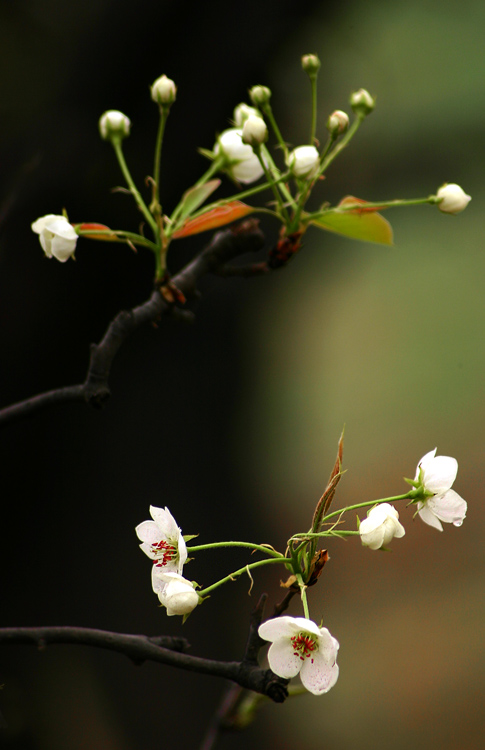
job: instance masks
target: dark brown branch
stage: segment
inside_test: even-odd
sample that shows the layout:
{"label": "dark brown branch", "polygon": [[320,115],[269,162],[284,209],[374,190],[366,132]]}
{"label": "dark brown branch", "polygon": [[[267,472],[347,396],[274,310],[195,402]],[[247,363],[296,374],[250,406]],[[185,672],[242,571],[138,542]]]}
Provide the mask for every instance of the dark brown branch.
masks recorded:
{"label": "dark brown branch", "polygon": [[[128,311],[121,311],[110,323],[100,343],[92,345],[88,371],[84,383],[49,391],[9,406],[0,411],[0,427],[27,416],[49,406],[63,402],[85,402],[97,408],[103,407],[110,395],[109,379],[112,363],[120,347],[133,332],[143,325],[156,322],[164,315],[172,314],[177,317],[190,320],[192,316],[190,312],[175,307],[166,300],[160,290],[156,289],[145,303]],[[207,247],[171,280],[171,284],[187,298],[196,297],[198,281],[208,273],[223,275],[226,264],[234,258],[247,253],[260,251],[264,244],[264,236],[259,228],[256,220],[247,220],[236,227],[216,233]],[[254,275],[242,271],[238,275]],[[227,275],[233,275],[230,271]]]}
{"label": "dark brown branch", "polygon": [[219,661],[192,656],[182,652],[187,646],[185,639],[165,637],[149,637],[142,635],[124,634],[101,630],[86,628],[53,626],[45,627],[0,628],[0,644],[26,644],[35,645],[42,650],[49,644],[63,644],[87,645],[123,653],[138,665],[146,661],[154,661],[190,671],[224,678],[252,691],[265,695],[275,702],[283,702],[287,696],[287,681],[280,678],[268,669],[262,669],[257,664],[233,661],[229,662]]}

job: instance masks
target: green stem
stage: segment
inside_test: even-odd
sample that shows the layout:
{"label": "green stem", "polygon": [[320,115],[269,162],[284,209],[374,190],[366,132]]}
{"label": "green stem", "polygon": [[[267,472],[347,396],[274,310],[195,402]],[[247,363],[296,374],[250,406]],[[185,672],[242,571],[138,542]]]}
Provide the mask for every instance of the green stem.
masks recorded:
{"label": "green stem", "polygon": [[346,512],[387,502],[395,502],[400,500],[411,499],[417,495],[416,490],[412,490],[405,494],[374,500],[352,505],[342,509],[333,512],[329,514],[322,519],[322,524],[334,517],[341,515]]}
{"label": "green stem", "polygon": [[[224,157],[217,157],[211,164],[209,168],[190,189],[193,189],[205,184],[213,175],[219,171],[224,161]],[[184,195],[175,208],[170,217],[170,234],[172,234],[175,230],[179,228],[176,222],[184,206]],[[199,214],[195,213],[189,217],[193,218]]]}
{"label": "green stem", "polygon": [[412,199],[397,199],[389,201],[377,202],[351,203],[317,212],[305,215],[305,220],[312,220],[324,217],[327,214],[335,212],[337,209],[339,213],[351,211],[371,209],[382,210],[387,208],[428,204],[432,204],[436,203],[436,196],[432,195],[426,198]]}
{"label": "green stem", "polygon": [[265,145],[262,145],[261,152],[267,163],[268,164],[273,178],[274,184],[277,184],[279,189],[283,196],[290,205],[296,206],[295,200],[286,185],[286,183],[291,176],[291,172],[289,171],[283,176],[281,176],[280,172],[275,163],[269,151]]}
{"label": "green stem", "polygon": [[186,547],[188,552],[193,552],[224,547],[240,547],[249,548],[253,550],[262,552],[272,557],[287,560],[284,555],[269,547],[262,545],[247,542],[237,541],[228,541],[226,542],[218,542],[200,545],[190,546]]}
{"label": "green stem", "polygon": [[314,75],[310,75],[310,79],[312,91],[312,112],[311,127],[310,144],[314,145],[316,136],[317,114],[317,76],[315,73]]}
{"label": "green stem", "polygon": [[141,235],[123,230],[76,230],[79,236],[83,236],[89,239],[97,239],[97,237],[92,237],[92,235],[105,235],[109,236],[116,235],[116,239],[110,239],[109,241],[126,244],[126,240],[129,239],[134,244],[144,246],[155,252],[158,250],[157,245]]}
{"label": "green stem", "polygon": [[262,107],[263,111],[267,117],[273,130],[276,137],[283,151],[284,155],[285,163],[286,163],[288,155],[288,149],[286,144],[282,137],[281,133],[275,120],[272,110],[271,105],[267,101]]}
{"label": "green stem", "polygon": [[280,557],[282,558],[272,558],[263,560],[249,564],[237,570],[208,587],[198,592],[199,596],[204,597],[221,585],[227,582],[232,581],[236,578],[249,570],[269,564],[276,563],[289,562],[286,558]]}
{"label": "green stem", "polygon": [[127,166],[123,153],[120,139],[112,139],[112,143],[122,172],[126,182],[136,202],[151,228],[156,238],[158,239],[159,231],[157,224],[143,200],[135,185]]}
{"label": "green stem", "polygon": [[257,156],[260,163],[263,169],[269,185],[275,198],[278,209],[278,213],[283,217],[286,223],[288,223],[289,217],[287,209],[283,204],[282,198],[275,183],[273,175],[271,171],[266,164],[262,157],[261,146],[257,147],[253,147],[254,152]]}
{"label": "green stem", "polygon": [[303,581],[301,574],[296,574],[296,578],[300,588],[300,591],[305,617],[310,620],[306,591],[306,587]]}
{"label": "green stem", "polygon": [[161,106],[160,109],[160,119],[156,142],[154,162],[154,181],[155,185],[154,200],[154,208],[158,207],[160,202],[159,195],[161,161],[161,155],[165,126],[168,116],[170,108]]}
{"label": "green stem", "polygon": [[363,118],[357,116],[347,132],[331,152],[326,155],[322,161],[320,171],[319,169],[319,174],[323,174],[338,155],[348,144],[357,131],[363,119]]}

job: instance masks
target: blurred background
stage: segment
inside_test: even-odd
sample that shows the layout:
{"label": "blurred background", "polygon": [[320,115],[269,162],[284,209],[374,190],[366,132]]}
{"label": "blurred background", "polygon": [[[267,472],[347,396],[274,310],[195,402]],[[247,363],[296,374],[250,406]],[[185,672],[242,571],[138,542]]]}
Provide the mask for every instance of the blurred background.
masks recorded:
{"label": "blurred background", "polygon": [[[3,626],[65,624],[150,634],[184,634],[196,655],[237,660],[243,654],[250,611],[262,591],[269,591],[271,605],[282,597],[274,568],[258,576],[250,599],[246,579],[225,587],[181,626],[180,618],[166,618],[150,588],[150,563],[139,550],[133,528],[148,516],[148,505],[168,506],[185,533],[200,533],[200,543],[229,538],[268,542],[282,549],[291,533],[306,530],[335,458],[339,434],[345,423],[344,475],[335,503],[339,506],[403,492],[421,456],[436,446],[439,454],[455,456],[460,466],[455,488],[470,504],[465,525],[439,533],[400,508],[407,536],[394,542],[392,554],[373,553],[356,542],[329,541],[330,562],[310,596],[310,611],[340,640],[340,680],[328,696],[295,698],[284,705],[265,705],[245,733],[222,737],[220,748],[375,748],[483,748],[482,706],[485,683],[483,538],[484,362],[483,120],[485,113],[484,52],[485,6],[477,0],[409,0],[405,3],[268,0],[264,3],[87,0],[67,4],[58,0],[4,0],[0,7],[0,358],[0,405],[85,379],[90,343],[99,340],[113,315],[148,298],[153,271],[151,256],[119,246],[79,241],[76,262],[47,261],[29,226],[37,217],[67,209],[71,221],[97,221],[136,232],[139,218],[129,197],[109,192],[122,181],[110,146],[99,139],[96,122],[105,109],[122,109],[134,123],[124,151],[138,185],[151,170],[158,115],[148,86],[164,72],[180,87],[165,134],[162,200],[169,211],[207,166],[196,147],[210,148],[250,86],[261,82],[273,90],[273,108],[285,138],[295,146],[307,141],[310,112],[309,84],[299,65],[302,53],[317,52],[322,61],[319,89],[319,135],[331,110],[347,108],[349,92],[363,86],[377,97],[377,106],[348,149],[330,169],[313,205],[351,194],[373,201],[431,195],[444,182],[457,182],[474,198],[464,214],[453,218],[427,206],[386,212],[396,234],[393,248],[359,243],[314,229],[306,235],[304,248],[287,269],[258,280],[203,279],[195,326],[168,321],[139,332],[121,349],[111,372],[112,399],[101,413],[76,404],[52,409],[2,431],[1,622]],[[0,647],[0,708],[7,721],[0,744],[10,750],[135,750],[145,746],[198,748],[224,688],[220,681],[152,664],[136,667],[120,655],[55,645],[40,654],[32,647]],[[247,562],[247,554],[204,552],[185,572],[205,586]],[[175,272],[208,240],[201,235],[174,245],[169,263]],[[278,227],[263,221],[270,247]],[[295,601],[289,613],[302,614]]]}

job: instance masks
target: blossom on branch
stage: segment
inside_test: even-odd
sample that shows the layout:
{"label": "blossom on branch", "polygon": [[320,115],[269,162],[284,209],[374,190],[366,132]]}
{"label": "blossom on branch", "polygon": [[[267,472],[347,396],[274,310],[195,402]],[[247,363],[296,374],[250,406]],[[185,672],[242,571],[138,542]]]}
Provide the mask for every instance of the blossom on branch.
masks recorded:
{"label": "blossom on branch", "polygon": [[54,215],[50,214],[39,218],[31,225],[32,230],[39,235],[39,240],[45,255],[49,258],[53,257],[62,262],[66,262],[69,258],[74,256],[78,236],[72,225],[68,221],[66,217],[62,215]]}
{"label": "blossom on branch", "polygon": [[299,674],[303,685],[310,692],[316,695],[320,695],[329,691],[338,679],[339,669],[336,661],[339,643],[329,632],[327,628],[320,628],[311,620],[300,617],[283,616],[266,621],[261,624],[258,631],[261,638],[272,642],[268,652],[268,659],[271,670],[277,675],[288,680]]}
{"label": "blossom on branch", "polygon": [[158,596],[166,585],[160,578],[159,573],[169,571],[180,575],[187,558],[187,550],[185,541],[175,520],[167,508],[163,509],[150,505],[150,513],[153,520],[144,521],[136,527],[136,533],[141,542],[140,547],[145,554],[153,561],[152,576],[152,589]]}
{"label": "blossom on branch", "polygon": [[441,522],[452,523],[456,526],[461,526],[466,516],[467,508],[467,503],[451,488],[457,475],[458,465],[456,459],[446,456],[436,456],[436,448],[423,456],[417,467],[414,483],[422,490],[424,499],[417,501],[418,514],[424,522],[441,531],[443,530]]}
{"label": "blossom on branch", "polygon": [[250,145],[243,143],[242,138],[242,130],[238,128],[232,128],[224,131],[219,137],[217,142],[214,147],[214,153],[217,154],[221,153],[227,160],[227,165],[224,167],[231,177],[238,182],[243,183],[250,183],[260,178],[264,171],[260,162]]}
{"label": "blossom on branch", "polygon": [[288,157],[288,166],[295,177],[299,178],[312,179],[316,174],[318,170],[320,157],[317,149],[313,146],[299,146],[292,151]]}
{"label": "blossom on branch", "polygon": [[394,537],[400,538],[404,536],[405,532],[404,528],[398,520],[399,516],[398,512],[393,506],[388,503],[382,503],[371,508],[366,518],[360,524],[359,528],[362,544],[373,550],[384,548]]}

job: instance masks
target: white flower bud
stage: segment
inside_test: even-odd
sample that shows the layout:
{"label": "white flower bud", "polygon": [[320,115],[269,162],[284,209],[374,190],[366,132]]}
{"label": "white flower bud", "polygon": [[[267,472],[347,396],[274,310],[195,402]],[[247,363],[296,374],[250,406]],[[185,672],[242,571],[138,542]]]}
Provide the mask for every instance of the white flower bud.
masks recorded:
{"label": "white flower bud", "polygon": [[199,597],[192,584],[182,576],[174,572],[160,573],[159,577],[165,585],[163,587],[159,593],[159,599],[162,605],[166,607],[168,616],[190,614],[199,602]]}
{"label": "white flower bud", "polygon": [[259,146],[267,140],[268,136],[268,130],[266,124],[262,118],[257,116],[250,116],[244,124],[242,132],[242,140],[243,142],[252,146]]}
{"label": "white flower bud", "polygon": [[388,544],[394,536],[398,538],[404,537],[405,529],[398,521],[399,515],[396,509],[388,503],[382,503],[372,508],[369,512],[367,517],[360,524],[359,531],[361,538],[362,544],[373,550],[380,549]]}
{"label": "white flower bud", "polygon": [[261,113],[255,108],[245,103],[239,103],[234,110],[233,117],[235,124],[237,128],[242,128],[244,124],[249,117],[262,117]]}
{"label": "white flower bud", "polygon": [[353,93],[350,98],[350,102],[353,112],[361,117],[369,115],[375,107],[375,100],[366,89],[360,89]]}
{"label": "white flower bud", "polygon": [[250,145],[242,143],[242,129],[233,128],[223,131],[214,147],[214,154],[222,153],[228,163],[223,166],[234,180],[243,183],[249,183],[259,179],[262,175],[264,170]]}
{"label": "white flower bud", "polygon": [[59,215],[46,215],[33,222],[31,227],[34,232],[39,235],[39,240],[42,248],[45,254],[48,258],[54,257],[61,262],[66,262],[69,258],[74,256],[78,236],[74,229],[65,216]]}
{"label": "white flower bud", "polygon": [[317,73],[321,65],[320,61],[317,55],[313,54],[307,54],[302,57],[301,60],[303,70],[311,76]]}
{"label": "white flower bud", "polygon": [[289,154],[288,161],[288,166],[295,177],[301,178],[312,179],[317,173],[319,165],[319,154],[317,150],[314,146],[301,146],[296,148]]}
{"label": "white flower bud", "polygon": [[265,86],[257,85],[250,89],[249,93],[251,100],[256,107],[258,107],[267,103],[268,103],[271,97],[271,92],[269,88]]}
{"label": "white flower bud", "polygon": [[327,129],[332,136],[336,137],[346,132],[348,128],[349,124],[349,119],[348,115],[344,112],[340,110],[335,110],[330,116],[328,120],[326,125]]}
{"label": "white flower bud", "polygon": [[113,138],[121,140],[129,135],[131,124],[131,122],[127,116],[118,111],[112,110],[104,112],[99,121],[99,128],[101,136],[104,140],[112,140]]}
{"label": "white flower bud", "polygon": [[169,79],[166,75],[163,75],[154,81],[151,87],[151,98],[159,104],[166,107],[171,105],[175,101],[176,97],[177,88],[173,80]]}
{"label": "white flower bud", "polygon": [[437,204],[440,211],[452,214],[457,214],[465,209],[472,197],[465,193],[459,185],[451,183],[452,184],[444,184],[437,192],[437,197],[441,201]]}

